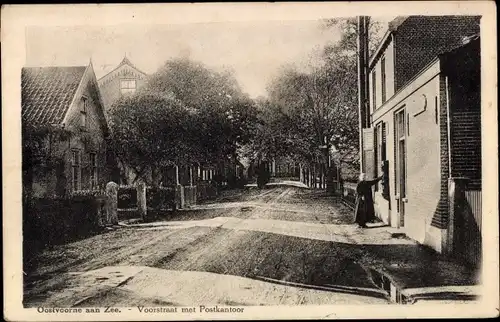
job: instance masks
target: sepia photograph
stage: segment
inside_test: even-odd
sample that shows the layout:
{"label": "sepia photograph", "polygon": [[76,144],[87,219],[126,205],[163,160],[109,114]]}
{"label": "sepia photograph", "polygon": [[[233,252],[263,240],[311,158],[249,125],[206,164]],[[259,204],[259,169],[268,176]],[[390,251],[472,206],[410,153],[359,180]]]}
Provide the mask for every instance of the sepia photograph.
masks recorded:
{"label": "sepia photograph", "polygon": [[[497,23],[489,2],[465,1],[460,6],[433,13],[383,10],[387,3],[371,3],[380,10],[357,10],[350,4],[328,3],[333,10],[299,16],[296,3],[293,17],[286,18],[287,4],[254,5],[252,19],[223,18],[245,9],[221,4],[100,6],[72,5],[20,6],[2,7],[2,19],[14,24],[15,17],[27,12],[17,24],[19,53],[10,53],[19,64],[2,73],[2,88],[11,78],[17,99],[2,103],[3,137],[13,149],[3,151],[17,158],[2,161],[10,176],[2,185],[16,201],[9,204],[17,210],[3,216],[19,233],[10,235],[9,248],[19,256],[19,271],[13,259],[13,289],[19,287],[16,308],[29,311],[29,319],[124,319],[128,317],[163,320],[198,319],[247,319],[261,307],[272,320],[272,307],[301,310],[291,316],[336,318],[335,306],[351,306],[342,316],[373,308],[383,316],[391,308],[415,310],[426,316],[425,306],[444,307],[452,317],[454,307],[470,314],[487,299],[494,301],[485,316],[498,316],[498,276],[488,279],[485,269],[498,274],[498,203],[498,186],[484,186],[492,182],[497,161],[496,131],[496,74],[485,74],[496,66],[496,33],[486,32],[485,23]],[[2,66],[6,65],[5,42],[9,29],[2,27]],[[485,299],[485,288],[489,282],[496,295]],[[73,24],[64,14],[64,6],[77,18]],[[327,305],[331,309],[323,314],[313,312]],[[208,19],[193,20],[194,12]],[[483,45],[490,41],[487,56]],[[494,124],[489,136],[484,130]]]}

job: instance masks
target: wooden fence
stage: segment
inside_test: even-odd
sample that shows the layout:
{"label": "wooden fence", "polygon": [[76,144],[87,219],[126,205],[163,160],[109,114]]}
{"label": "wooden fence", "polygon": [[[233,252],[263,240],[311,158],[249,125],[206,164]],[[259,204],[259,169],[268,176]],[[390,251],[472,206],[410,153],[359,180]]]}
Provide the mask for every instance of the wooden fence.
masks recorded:
{"label": "wooden fence", "polygon": [[466,258],[465,258],[468,263],[476,267],[480,265],[482,257],[482,240],[481,236],[482,226],[482,195],[481,190],[465,190],[465,201],[464,218],[466,222],[464,226],[464,239],[466,242],[464,246],[465,248],[463,251]]}
{"label": "wooden fence", "polygon": [[339,189],[341,194],[341,199],[344,204],[349,207],[353,209],[354,209],[356,200],[356,183],[348,182],[344,182],[342,185],[342,189]]}
{"label": "wooden fence", "polygon": [[206,182],[200,182],[197,184],[197,188],[196,193],[197,197],[196,197],[198,201],[208,200],[217,197],[218,194],[217,187],[213,184]]}
{"label": "wooden fence", "polygon": [[469,206],[474,219],[480,231],[481,231],[482,215],[482,195],[481,190],[466,190],[465,193],[466,200]]}

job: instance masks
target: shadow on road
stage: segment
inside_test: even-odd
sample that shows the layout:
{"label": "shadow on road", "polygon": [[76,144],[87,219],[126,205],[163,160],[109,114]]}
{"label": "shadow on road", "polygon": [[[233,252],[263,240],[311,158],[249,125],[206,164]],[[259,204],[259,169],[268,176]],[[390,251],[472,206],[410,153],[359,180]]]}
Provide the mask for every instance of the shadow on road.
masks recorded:
{"label": "shadow on road", "polygon": [[[394,269],[388,272],[407,288],[419,288],[456,285],[476,285],[475,274],[466,272],[456,275],[451,271],[447,274],[442,268],[443,263],[437,256],[422,249],[416,245],[362,245],[315,240],[270,233],[250,231],[239,232],[239,242],[227,244],[223,243],[231,238],[232,231],[219,227],[219,233],[206,241],[204,247],[210,248],[210,255],[205,257],[196,250],[201,245],[190,245],[156,267],[175,270],[180,269],[225,274],[264,280],[276,283],[300,284],[300,287],[319,288],[330,291],[378,297],[385,296],[374,282],[371,269],[381,263],[395,263]],[[400,265],[409,258],[413,258],[405,267]],[[195,255],[199,256],[196,261],[189,260]],[[325,289],[325,285],[335,285],[330,287]],[[180,263],[190,263],[185,266]]]}

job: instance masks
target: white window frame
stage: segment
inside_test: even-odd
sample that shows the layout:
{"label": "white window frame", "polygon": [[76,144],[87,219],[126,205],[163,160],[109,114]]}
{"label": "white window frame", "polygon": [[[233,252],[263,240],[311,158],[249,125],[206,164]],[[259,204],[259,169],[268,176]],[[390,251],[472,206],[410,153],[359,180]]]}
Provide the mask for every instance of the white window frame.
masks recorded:
{"label": "white window frame", "polygon": [[[120,79],[120,92],[122,95],[133,94],[137,89],[137,80],[135,79]],[[124,87],[124,83],[126,84]],[[132,83],[133,85],[133,86],[131,85]]]}

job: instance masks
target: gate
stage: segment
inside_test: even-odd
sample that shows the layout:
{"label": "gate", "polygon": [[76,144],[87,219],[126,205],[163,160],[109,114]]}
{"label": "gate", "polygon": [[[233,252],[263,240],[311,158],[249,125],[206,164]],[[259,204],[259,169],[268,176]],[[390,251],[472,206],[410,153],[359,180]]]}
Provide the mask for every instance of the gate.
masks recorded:
{"label": "gate", "polygon": [[[146,206],[149,211],[167,211],[176,209],[175,196],[175,186],[171,186],[151,187],[150,186],[146,187]],[[135,218],[139,218],[137,187],[133,186],[119,186],[117,194],[117,209],[119,220]]]}

